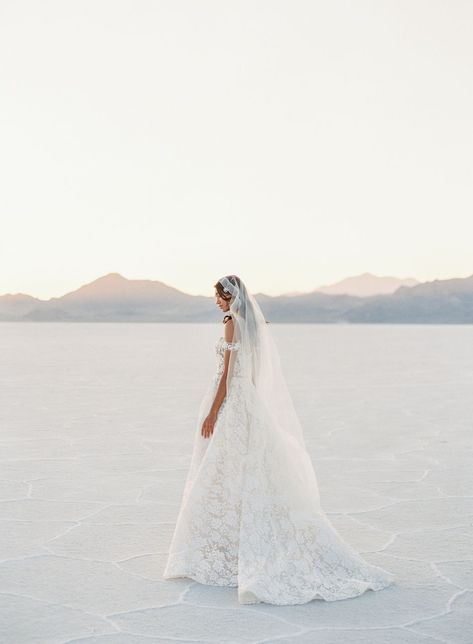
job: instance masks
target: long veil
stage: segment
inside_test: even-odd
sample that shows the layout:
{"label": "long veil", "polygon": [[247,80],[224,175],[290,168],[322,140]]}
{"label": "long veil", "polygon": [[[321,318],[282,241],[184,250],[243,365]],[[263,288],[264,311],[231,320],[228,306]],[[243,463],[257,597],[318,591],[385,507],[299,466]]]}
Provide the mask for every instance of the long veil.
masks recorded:
{"label": "long veil", "polygon": [[[271,475],[272,493],[286,508],[293,518],[310,519],[316,513],[322,513],[318,486],[312,463],[305,444],[303,430],[285,380],[276,344],[259,304],[239,276],[229,275],[218,280],[230,297],[229,306],[234,322],[233,341],[238,350],[231,351],[226,381],[226,395],[231,397],[232,387],[238,387],[240,396],[243,401],[241,412],[248,414],[247,421],[250,427],[250,449],[249,457],[256,468],[264,467]],[[235,370],[236,360],[239,360],[239,368]]]}

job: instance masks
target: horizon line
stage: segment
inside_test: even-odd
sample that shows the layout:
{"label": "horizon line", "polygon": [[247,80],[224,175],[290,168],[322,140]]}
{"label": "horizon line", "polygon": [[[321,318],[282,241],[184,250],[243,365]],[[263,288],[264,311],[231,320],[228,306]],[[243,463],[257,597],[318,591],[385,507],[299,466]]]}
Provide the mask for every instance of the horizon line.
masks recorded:
{"label": "horizon line", "polygon": [[[370,276],[379,279],[395,279],[401,281],[410,280],[414,280],[419,284],[424,284],[439,281],[447,281],[457,279],[466,279],[473,276],[473,274],[469,274],[463,277],[456,276],[445,278],[436,278],[429,280],[422,281],[414,277],[400,277],[393,275],[377,275],[367,271],[354,275],[350,275],[346,277],[329,284],[324,284],[307,291],[298,291],[297,289],[290,291],[285,291],[274,295],[270,295],[260,290],[252,295],[263,295],[267,297],[282,297],[289,294],[302,295],[310,294],[316,292],[320,289],[334,286],[345,280],[359,278],[365,276]],[[140,281],[157,282],[167,287],[175,290],[191,297],[212,297],[212,295],[207,295],[200,293],[195,294],[186,292],[170,284],[158,279],[146,278],[129,278],[125,276],[117,271],[111,271],[100,276],[88,282],[84,282],[74,289],[66,291],[61,295],[53,295],[46,299],[22,292],[18,292],[14,293],[10,292],[0,293],[0,297],[11,296],[22,296],[29,297],[44,302],[54,299],[59,299],[82,288],[107,277],[116,276],[129,282]]]}

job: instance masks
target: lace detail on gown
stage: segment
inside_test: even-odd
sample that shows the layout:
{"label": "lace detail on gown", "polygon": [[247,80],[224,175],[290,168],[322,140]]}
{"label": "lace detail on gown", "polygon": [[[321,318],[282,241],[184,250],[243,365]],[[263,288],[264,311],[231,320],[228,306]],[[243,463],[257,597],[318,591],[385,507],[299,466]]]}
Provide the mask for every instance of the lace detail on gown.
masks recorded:
{"label": "lace detail on gown", "polygon": [[237,350],[240,346],[240,342],[229,342],[225,341],[222,336],[222,338],[220,338],[221,342],[221,346],[222,346],[224,350],[233,350],[231,351]]}
{"label": "lace detail on gown", "polygon": [[394,582],[393,574],[367,562],[340,536],[325,514],[315,511],[309,516],[301,516],[282,499],[275,474],[274,459],[285,459],[267,439],[254,418],[249,422],[247,405],[240,382],[238,353],[235,358],[231,395],[222,402],[211,438],[204,438],[200,433],[203,421],[213,401],[223,369],[224,350],[238,350],[238,343],[227,343],[221,336],[215,344],[217,363],[216,373],[200,405],[192,455],[178,516],[163,576],[167,579],[187,577],[204,584],[238,587],[239,603],[301,604],[317,598],[332,601],[354,597],[369,589],[378,591]]}

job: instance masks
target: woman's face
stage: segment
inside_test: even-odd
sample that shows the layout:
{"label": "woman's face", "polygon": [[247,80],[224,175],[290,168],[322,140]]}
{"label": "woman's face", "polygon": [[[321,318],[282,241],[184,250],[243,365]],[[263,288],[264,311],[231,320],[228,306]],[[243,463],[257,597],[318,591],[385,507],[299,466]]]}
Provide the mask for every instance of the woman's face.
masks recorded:
{"label": "woman's face", "polygon": [[215,294],[216,302],[217,306],[223,311],[227,311],[231,308],[230,307],[229,301],[228,301],[221,297],[217,290],[215,290]]}

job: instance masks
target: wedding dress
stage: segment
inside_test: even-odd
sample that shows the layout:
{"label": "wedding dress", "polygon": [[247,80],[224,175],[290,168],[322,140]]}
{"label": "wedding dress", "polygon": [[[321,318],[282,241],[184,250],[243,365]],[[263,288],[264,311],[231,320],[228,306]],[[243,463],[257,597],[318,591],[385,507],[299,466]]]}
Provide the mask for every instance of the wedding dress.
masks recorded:
{"label": "wedding dress", "polygon": [[[233,295],[230,310],[235,330],[233,342],[227,342],[222,335],[216,342],[216,372],[205,393],[199,408],[191,460],[163,577],[167,579],[186,577],[204,584],[237,587],[239,603],[301,604],[316,599],[331,601],[355,597],[370,589],[377,592],[394,582],[393,574],[367,562],[338,534],[321,507],[314,470],[303,440],[302,430],[285,385],[277,353],[258,304],[237,276],[228,276],[218,281]],[[220,379],[224,373],[225,351],[230,351],[226,396],[219,410],[213,432],[208,439],[201,435],[202,424],[214,400]]]}

